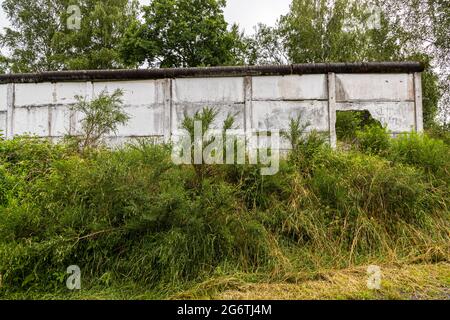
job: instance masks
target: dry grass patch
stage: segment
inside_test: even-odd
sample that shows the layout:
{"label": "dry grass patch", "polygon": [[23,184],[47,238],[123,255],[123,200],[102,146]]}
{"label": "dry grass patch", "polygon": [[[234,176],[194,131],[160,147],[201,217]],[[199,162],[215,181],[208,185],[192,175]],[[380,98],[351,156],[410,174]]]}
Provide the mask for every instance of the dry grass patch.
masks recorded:
{"label": "dry grass patch", "polygon": [[224,291],[210,298],[216,299],[249,300],[314,300],[331,299],[335,300],[348,299],[450,299],[450,264],[446,263],[438,264],[414,265],[391,267],[382,267],[382,283],[381,290],[369,290],[367,286],[367,267],[360,267],[339,271],[324,272],[318,275],[316,280],[310,280],[302,281],[297,278],[298,283],[266,283],[244,284],[233,290]]}

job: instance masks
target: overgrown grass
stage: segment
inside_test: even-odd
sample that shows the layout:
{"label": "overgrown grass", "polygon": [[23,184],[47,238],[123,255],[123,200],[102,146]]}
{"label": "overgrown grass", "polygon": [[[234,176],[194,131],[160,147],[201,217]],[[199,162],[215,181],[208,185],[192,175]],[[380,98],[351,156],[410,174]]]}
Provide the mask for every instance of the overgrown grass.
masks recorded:
{"label": "overgrown grass", "polygon": [[256,275],[266,281],[282,280],[297,272],[314,273],[324,269],[338,269],[370,264],[449,262],[450,247],[450,219],[448,207],[450,202],[448,145],[424,136],[411,134],[391,141],[374,152],[372,148],[343,152],[330,150],[315,136],[303,140],[292,156],[280,163],[280,172],[274,176],[261,176],[258,167],[249,165],[211,166],[200,181],[195,166],[175,166],[170,159],[170,146],[159,146],[143,141],[116,150],[94,149],[81,155],[64,144],[54,144],[31,137],[19,137],[8,141],[0,140],[0,273],[2,277],[1,297],[82,297],[65,289],[66,267],[77,264],[82,270],[83,292],[93,297],[96,290],[113,293],[118,287],[146,298],[162,298],[174,296],[216,276],[231,277],[237,274]]}

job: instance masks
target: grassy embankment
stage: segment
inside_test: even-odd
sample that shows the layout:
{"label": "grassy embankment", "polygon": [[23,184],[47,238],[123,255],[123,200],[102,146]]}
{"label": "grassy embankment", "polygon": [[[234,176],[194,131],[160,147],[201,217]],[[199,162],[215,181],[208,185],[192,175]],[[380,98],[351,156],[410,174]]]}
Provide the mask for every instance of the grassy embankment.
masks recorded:
{"label": "grassy embankment", "polygon": [[[0,273],[2,277],[0,298],[81,299],[127,298],[138,299],[171,298],[308,298],[358,299],[375,298],[449,298],[450,226],[450,148],[445,142],[413,134],[392,139],[374,129],[359,133],[357,148],[349,151],[334,151],[321,144],[317,137],[299,141],[289,158],[282,161],[279,174],[272,176],[261,176],[258,166],[243,165],[194,167],[173,165],[170,156],[170,148],[143,142],[116,150],[97,148],[81,154],[66,144],[52,144],[37,139],[19,137],[9,141],[0,140]],[[68,265],[79,265],[82,272],[82,292],[70,292],[65,286]],[[367,290],[367,265],[379,265],[383,271],[382,289],[378,291]]]}

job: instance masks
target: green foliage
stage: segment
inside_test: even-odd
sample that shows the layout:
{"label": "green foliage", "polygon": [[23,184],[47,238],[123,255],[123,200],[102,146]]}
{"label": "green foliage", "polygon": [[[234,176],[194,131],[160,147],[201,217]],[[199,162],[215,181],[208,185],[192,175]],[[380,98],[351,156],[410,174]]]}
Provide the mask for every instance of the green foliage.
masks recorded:
{"label": "green foliage", "polygon": [[289,60],[285,48],[280,26],[271,27],[261,23],[254,27],[254,34],[251,36],[243,37],[242,40],[244,43],[244,61],[250,65],[263,65],[270,64],[277,65],[286,64]]}
{"label": "green foliage", "polygon": [[[450,43],[448,35],[450,32],[450,5],[448,1],[444,0],[425,0],[421,1],[411,0],[405,0],[401,1],[393,0],[378,0],[395,28],[392,30],[399,34],[400,41],[405,44],[403,46],[408,52],[421,53],[426,53],[430,58],[424,60],[425,64],[431,62],[432,68],[428,68],[427,72],[424,75],[424,107],[426,124],[431,125],[427,120],[435,121],[433,117],[437,104],[433,103],[434,98],[435,88],[433,88],[436,78],[431,71],[433,69],[438,73],[441,92],[438,99],[441,99],[441,115],[448,114],[449,110],[450,94],[450,60],[448,59],[450,52]],[[401,16],[397,12],[404,12]],[[428,113],[429,113],[431,118],[427,119]]]}
{"label": "green foliage", "polygon": [[79,101],[70,109],[73,111],[79,112],[83,114],[83,118],[81,122],[82,129],[80,142],[79,146],[82,152],[88,148],[96,147],[104,136],[112,132],[116,133],[119,125],[125,125],[129,119],[129,117],[123,110],[123,105],[122,98],[123,92],[119,89],[110,95],[106,91],[102,91],[97,98],[91,101],[87,101],[85,97],[78,96],[74,97]]}
{"label": "green foliage", "polygon": [[371,125],[361,130],[356,131],[357,142],[358,146],[361,151],[368,154],[375,154],[380,155],[388,152],[390,145],[390,134],[386,128],[387,127],[381,127],[378,125]]}
{"label": "green foliage", "polygon": [[438,178],[448,179],[449,171],[450,147],[441,140],[438,140],[431,138],[424,134],[411,133],[409,134],[402,135],[392,141],[392,146],[388,157],[393,161],[409,164],[422,169],[434,175]]}
{"label": "green foliage", "polygon": [[438,140],[442,140],[445,144],[450,145],[450,123],[440,125],[436,123],[427,129],[427,133],[430,137]]}
{"label": "green foliage", "polygon": [[291,146],[292,150],[289,158],[292,163],[300,164],[304,164],[313,157],[317,150],[318,150],[324,145],[325,141],[324,136],[319,133],[315,131],[309,133],[305,130],[311,125],[308,123],[303,123],[300,116],[295,119],[290,120],[289,128],[287,131],[281,132],[281,137],[282,137],[288,140]]}
{"label": "green foliage", "polygon": [[357,132],[363,130],[367,127],[375,126],[382,127],[379,121],[375,120],[368,111],[337,111],[336,124],[336,132],[338,140],[348,143],[354,143],[357,138]]}
{"label": "green foliage", "polygon": [[294,0],[291,5],[289,13],[281,18],[280,25],[285,41],[285,45],[291,61],[295,63],[301,63],[351,61],[370,61],[377,60],[381,61],[395,59],[399,52],[399,47],[396,41],[395,35],[391,33],[392,28],[382,12],[380,18],[381,29],[370,25],[372,14],[368,1],[360,1],[340,0],[332,2],[325,0],[314,1],[310,0]]}
{"label": "green foliage", "polygon": [[126,33],[121,46],[121,53],[126,64],[130,66],[138,66],[145,62],[152,66],[169,67],[191,67],[224,65],[235,64],[236,59],[233,53],[236,43],[236,33],[227,31],[227,24],[224,18],[223,11],[225,0],[154,0],[148,6],[144,6],[144,22],[141,24],[137,22],[130,26]]}
{"label": "green foliage", "polygon": [[401,166],[391,166],[388,161],[368,156],[349,153],[344,154],[324,152],[315,159],[311,183],[314,191],[319,195],[322,205],[326,205],[335,210],[339,210],[335,214],[354,215],[364,214],[370,217],[376,216],[386,221],[399,218],[411,222],[420,222],[428,211],[428,207],[436,203],[436,199],[431,191],[433,187],[424,182],[420,172],[415,169]]}
{"label": "green foliage", "polygon": [[[238,201],[233,186],[223,182],[204,179],[201,197],[191,189],[192,172],[184,167],[174,167],[170,160],[170,149],[145,143],[138,146],[134,145],[115,152],[105,151],[96,153],[87,158],[72,156],[66,159],[53,161],[50,169],[31,184],[24,184],[25,192],[16,195],[13,203],[0,209],[0,223],[2,227],[0,234],[0,271],[4,276],[4,284],[18,288],[44,287],[51,289],[62,284],[52,275],[74,263],[83,267],[85,277],[104,280],[104,275],[110,273],[116,277],[120,274],[128,274],[127,279],[151,285],[168,282],[173,283],[196,278],[206,272],[210,272],[221,263],[228,261],[249,270],[270,262],[268,238],[265,229],[247,211],[235,206]],[[34,141],[31,148],[40,149],[40,142]],[[25,167],[21,169],[33,172],[33,168]]]}
{"label": "green foliage", "polygon": [[[6,68],[14,72],[31,72],[70,69],[101,69],[121,67],[118,50],[118,44],[128,26],[137,18],[137,2],[126,0],[108,0],[104,1],[88,0],[77,1],[61,0],[7,0],[2,2],[2,7],[11,25],[0,37],[0,44],[11,52],[6,58]],[[77,4],[81,11],[81,25],[79,30],[70,30],[67,26],[67,20],[72,13],[66,12],[70,4]]]}
{"label": "green foliage", "polygon": [[67,10],[63,10],[59,20],[64,23],[62,28],[60,27],[54,35],[51,44],[55,51],[54,60],[65,69],[74,70],[109,69],[124,68],[119,50],[119,46],[126,31],[137,19],[139,2],[136,0],[104,0],[100,1],[92,0],[82,0],[77,2],[81,12],[80,30],[69,30],[64,22],[70,18]]}
{"label": "green foliage", "polygon": [[336,118],[336,130],[337,138],[341,141],[345,141],[352,142],[356,137],[356,133],[361,127],[361,119],[360,115],[356,112],[346,112],[338,111]]}
{"label": "green foliage", "polygon": [[[145,140],[114,150],[100,149],[82,156],[65,146],[30,137],[18,137],[12,140],[0,140],[0,273],[3,277],[3,286],[0,293],[6,297],[14,292],[64,292],[67,266],[77,264],[82,268],[83,288],[114,287],[126,283],[135,283],[142,287],[174,292],[181,286],[202,281],[215,273],[256,272],[284,277],[294,270],[321,270],[325,267],[344,267],[351,263],[365,263],[380,259],[426,259],[430,252],[448,252],[448,208],[450,198],[448,186],[422,171],[424,161],[414,157],[421,152],[429,152],[437,142],[414,142],[416,151],[411,156],[402,152],[412,146],[398,148],[398,159],[393,162],[356,152],[343,153],[320,147],[308,156],[308,170],[300,170],[296,163],[281,161],[279,174],[272,176],[261,176],[258,166],[241,165],[216,167],[199,181],[192,166],[176,166],[171,162],[171,147],[155,145]],[[439,159],[448,167],[448,157]],[[448,176],[448,171],[439,171],[440,176]],[[445,254],[440,254],[437,259],[449,259]],[[301,128],[293,120],[293,128]],[[298,146],[307,143],[305,138]]]}

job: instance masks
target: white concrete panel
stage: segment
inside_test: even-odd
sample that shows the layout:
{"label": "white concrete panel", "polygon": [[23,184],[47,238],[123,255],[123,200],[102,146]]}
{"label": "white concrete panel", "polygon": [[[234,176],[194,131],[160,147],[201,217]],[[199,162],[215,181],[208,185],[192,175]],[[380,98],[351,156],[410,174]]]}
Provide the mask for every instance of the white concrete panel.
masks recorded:
{"label": "white concrete panel", "polygon": [[115,90],[120,89],[123,91],[123,101],[125,105],[148,105],[156,103],[164,103],[164,93],[163,88],[164,84],[164,80],[144,80],[140,81],[126,81],[104,82],[98,82],[94,83],[94,93],[97,97],[102,91],[106,90],[111,95]]}
{"label": "white concrete panel", "polygon": [[176,79],[173,82],[173,89],[174,93],[173,98],[175,102],[205,103],[205,107],[209,103],[216,103],[229,102],[244,103],[244,77],[231,77],[229,78],[198,78]]}
{"label": "white concrete panel", "polygon": [[415,129],[415,123],[414,102],[362,102],[358,103],[337,103],[337,110],[345,111],[354,110],[368,110],[371,114],[373,118],[380,121],[382,125],[387,125],[387,128],[394,133],[409,132]]}
{"label": "white concrete panel", "polygon": [[0,136],[6,137],[6,129],[7,113],[5,111],[1,111],[3,112],[0,112]]}
{"label": "white concrete panel", "polygon": [[39,136],[48,136],[48,120],[49,111],[47,107],[33,107],[29,108],[16,108],[14,111],[14,121],[13,125],[14,135],[32,134]]}
{"label": "white concrete panel", "polygon": [[35,84],[29,83],[24,84],[15,84],[15,107],[32,106],[43,105],[47,105],[55,103],[56,97],[54,89],[55,85],[51,83],[39,83]]}
{"label": "white concrete panel", "polygon": [[[219,113],[216,118],[213,124],[211,129],[219,129],[223,128],[223,124],[229,114],[234,115],[235,119],[234,129],[244,129],[244,104],[218,104],[214,105],[209,105],[209,107],[214,108],[219,111]],[[176,135],[176,131],[180,129],[185,116],[185,112],[188,116],[193,116],[197,111],[201,112],[205,105],[200,103],[195,104],[189,103],[183,104],[174,104],[174,111],[172,115],[172,132]]]}
{"label": "white concrete panel", "polygon": [[299,115],[303,123],[310,123],[310,127],[306,129],[308,131],[315,129],[319,131],[328,131],[328,103],[325,101],[281,102],[275,101],[263,101],[255,102],[254,100],[253,105],[252,128],[260,130],[271,130],[276,129],[281,130],[285,130],[289,129],[290,119],[296,119]]}
{"label": "white concrete panel", "polygon": [[7,109],[7,91],[8,85],[6,84],[2,84],[4,85],[0,85],[0,112],[2,111],[6,111]]}
{"label": "white concrete panel", "polygon": [[68,106],[57,106],[53,107],[50,107],[51,117],[50,115],[50,120],[51,126],[50,124],[51,131],[50,135],[54,137],[59,137],[64,136],[70,133],[70,118],[71,112]]}
{"label": "white concrete panel", "polygon": [[55,83],[56,100],[55,98],[54,103],[59,104],[73,104],[77,102],[75,96],[85,97],[88,102],[91,98],[92,92],[92,84],[89,82],[72,82],[74,83],[67,82]]}
{"label": "white concrete panel", "polygon": [[164,107],[163,103],[158,105],[146,106],[135,106],[127,107],[123,110],[130,116],[130,119],[125,126],[120,126],[117,135],[120,136],[164,136],[163,120],[164,114]]}
{"label": "white concrete panel", "polygon": [[336,79],[337,101],[341,102],[354,101],[414,101],[414,89],[413,76],[410,74],[337,74]]}
{"label": "white concrete panel", "polygon": [[327,82],[326,75],[318,74],[320,75],[302,75],[280,76],[257,77],[253,77],[253,100],[322,100],[327,99]]}

